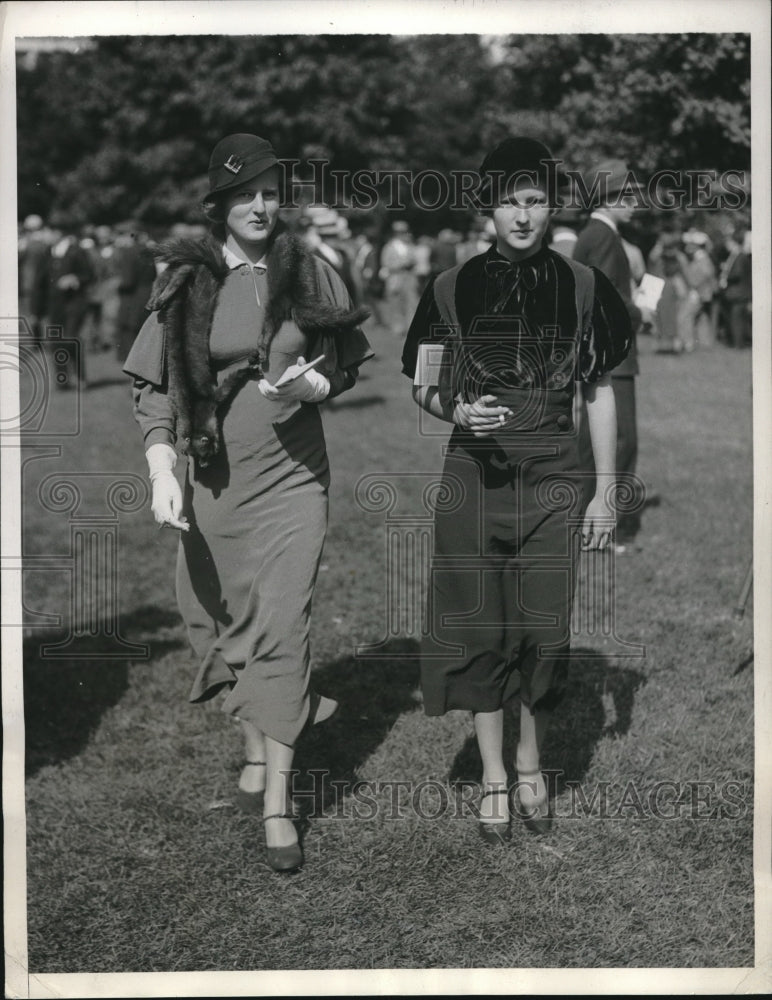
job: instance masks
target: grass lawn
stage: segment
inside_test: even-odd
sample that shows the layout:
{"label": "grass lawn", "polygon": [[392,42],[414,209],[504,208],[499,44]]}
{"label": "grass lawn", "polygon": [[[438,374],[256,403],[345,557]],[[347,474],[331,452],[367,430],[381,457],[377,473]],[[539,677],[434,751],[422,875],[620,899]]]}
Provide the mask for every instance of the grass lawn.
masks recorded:
{"label": "grass lawn", "polygon": [[[750,355],[721,348],[680,357],[650,354],[644,342],[639,392],[640,474],[660,504],[647,508],[639,541],[616,559],[616,636],[578,634],[567,698],[555,716],[543,759],[554,775],[555,830],[539,838],[515,823],[512,843],[503,851],[482,844],[468,801],[480,772],[469,717],[461,712],[426,720],[421,710],[414,634],[391,626],[385,616],[386,512],[363,511],[353,493],[362,474],[389,473],[398,484],[398,513],[418,517],[427,476],[440,469],[442,437],[416,435],[417,413],[398,363],[400,344],[374,329],[377,355],[356,389],[328,407],[325,419],[333,475],[330,528],[314,608],[314,658],[318,689],[344,701],[342,717],[304,737],[297,754],[301,790],[311,791],[312,769],[328,770],[328,782],[297,801],[306,814],[306,867],[291,878],[274,875],[264,862],[261,824],[233,808],[241,755],[239,733],[214,704],[186,703],[195,668],[173,598],[176,533],[156,530],[149,508],[121,514],[117,525],[121,635],[149,648],[148,658],[50,659],[39,648],[58,634],[30,627],[25,642],[29,964],[31,972],[526,967],[729,967],[753,965],[752,782],[753,766],[752,605],[741,622],[731,616],[752,551]],[[36,490],[51,473],[144,474],[144,459],[126,385],[106,358],[90,359],[95,386],[83,394],[83,432],[60,440],[61,455],[24,453],[25,551],[37,555],[67,555],[71,515],[43,508]],[[29,572],[24,593],[28,610],[69,616],[69,588],[65,568]],[[80,477],[85,499],[103,507],[104,476]],[[382,659],[356,659],[355,646],[383,641]],[[624,642],[641,644],[646,655],[626,658]],[[61,392],[51,405],[65,408],[71,398]],[[424,780],[416,809],[411,794]]]}

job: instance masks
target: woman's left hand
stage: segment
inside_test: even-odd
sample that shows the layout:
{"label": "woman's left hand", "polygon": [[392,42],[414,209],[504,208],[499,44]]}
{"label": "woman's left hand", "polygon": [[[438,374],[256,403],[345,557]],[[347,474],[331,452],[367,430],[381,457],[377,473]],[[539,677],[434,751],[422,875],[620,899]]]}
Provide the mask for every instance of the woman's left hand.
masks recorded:
{"label": "woman's left hand", "polygon": [[582,550],[601,550],[606,548],[612,539],[616,521],[616,514],[614,508],[606,499],[607,490],[602,493],[596,493],[587,508],[582,529]]}

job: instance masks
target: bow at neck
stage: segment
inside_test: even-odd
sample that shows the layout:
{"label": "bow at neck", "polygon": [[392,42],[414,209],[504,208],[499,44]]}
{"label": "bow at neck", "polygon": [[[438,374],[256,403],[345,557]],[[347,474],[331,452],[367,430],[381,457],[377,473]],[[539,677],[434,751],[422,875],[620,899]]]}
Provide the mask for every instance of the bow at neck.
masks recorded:
{"label": "bow at neck", "polygon": [[529,292],[533,292],[544,278],[547,253],[544,247],[522,261],[511,261],[500,254],[494,246],[488,254],[485,266],[488,287],[486,293],[486,307],[489,312],[496,314],[522,308],[525,297]]}
{"label": "bow at neck", "polygon": [[505,257],[494,247],[490,252],[485,264],[486,274],[497,281],[508,285],[512,288],[521,282],[528,291],[534,290],[539,282],[540,273],[547,256],[546,249],[542,247],[530,256],[520,261],[511,261]]}

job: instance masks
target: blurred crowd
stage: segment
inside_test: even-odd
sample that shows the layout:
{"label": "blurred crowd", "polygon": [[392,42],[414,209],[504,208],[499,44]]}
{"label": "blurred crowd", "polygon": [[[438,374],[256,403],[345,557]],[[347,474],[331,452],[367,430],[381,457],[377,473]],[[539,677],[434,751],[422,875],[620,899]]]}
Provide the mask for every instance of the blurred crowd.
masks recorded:
{"label": "blurred crowd", "polygon": [[[155,239],[138,223],[129,220],[116,225],[85,225],[78,229],[49,226],[37,215],[29,215],[18,228],[20,313],[35,336],[50,327],[60,328],[63,339],[81,343],[80,365],[62,385],[85,378],[85,354],[112,351],[123,361],[146,315],[145,306],[159,268],[154,257]],[[644,332],[654,337],[655,350],[679,353],[719,343],[738,349],[751,344],[751,232],[740,227],[725,231],[719,240],[694,227],[677,229],[670,220],[667,229],[650,235],[647,255],[632,239],[623,239],[633,281],[632,294],[644,317]],[[330,207],[310,206],[289,222],[318,256],[329,262],[345,283],[354,303],[368,305],[378,323],[400,338],[404,337],[424,287],[433,276],[487,249],[495,238],[492,221],[478,217],[464,233],[446,227],[434,235],[415,235],[403,218],[383,226],[348,218]],[[550,240],[554,250],[570,255],[586,214],[564,208],[554,217]],[[201,236],[207,231],[204,226],[178,224],[162,236]]]}
{"label": "blurred crowd", "polygon": [[18,241],[19,309],[33,337],[41,337],[44,330],[55,329],[64,342],[80,343],[80,364],[76,352],[69,351],[67,378],[57,383],[63,388],[71,388],[85,378],[85,354],[113,350],[121,360],[125,357],[147,313],[145,307],[157,272],[153,254],[154,242],[139,226],[129,221],[114,226],[88,225],[78,229],[49,226],[37,215],[30,215],[22,223]]}
{"label": "blurred crowd", "polygon": [[[705,232],[692,225],[681,229],[670,224],[658,232],[647,254],[630,238],[621,240],[630,265],[633,299],[643,314],[643,334],[653,335],[656,351],[675,353],[691,352],[698,347],[709,347],[718,342],[732,348],[750,347],[752,339],[751,232],[744,226],[727,227],[718,239],[713,239]],[[563,210],[556,215],[552,231],[552,248],[571,257],[584,217],[575,211]]]}
{"label": "blurred crowd", "polygon": [[665,346],[670,345],[676,351],[692,351],[697,345],[710,346],[718,339],[730,347],[743,348],[751,345],[751,232],[739,227],[726,234],[725,241],[719,248],[715,247],[707,234],[697,229],[689,229],[683,233],[662,233],[649,256],[649,270],[665,280],[657,314],[659,322],[658,335]]}

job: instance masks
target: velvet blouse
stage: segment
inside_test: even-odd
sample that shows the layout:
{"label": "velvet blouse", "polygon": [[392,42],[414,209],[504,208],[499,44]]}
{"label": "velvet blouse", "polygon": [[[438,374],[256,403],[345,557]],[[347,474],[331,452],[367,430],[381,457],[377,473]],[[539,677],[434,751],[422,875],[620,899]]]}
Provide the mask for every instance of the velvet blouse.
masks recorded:
{"label": "velvet blouse", "polygon": [[454,369],[454,389],[468,399],[506,389],[565,389],[575,381],[593,383],[617,366],[629,352],[632,336],[630,319],[622,299],[604,275],[544,247],[523,261],[512,263],[494,248],[437,277],[426,287],[410,327],[402,355],[402,373],[415,378],[420,344],[442,345]]}

